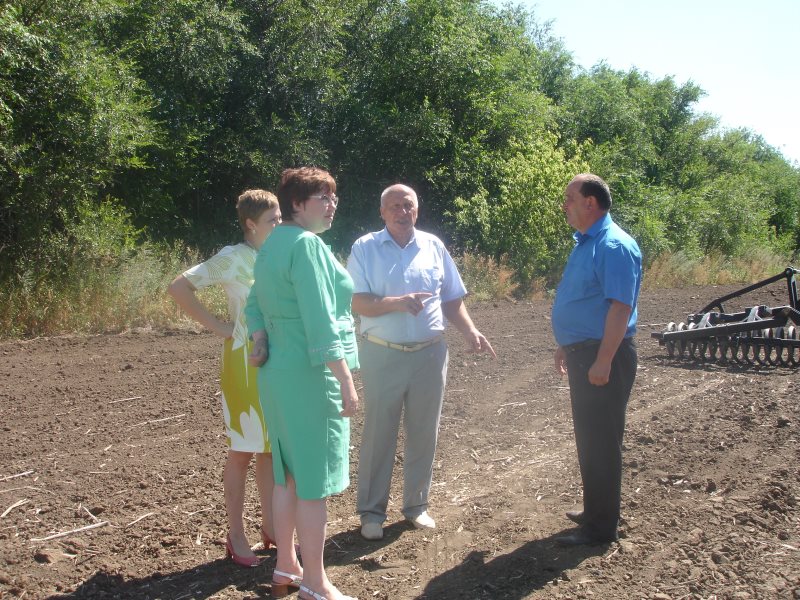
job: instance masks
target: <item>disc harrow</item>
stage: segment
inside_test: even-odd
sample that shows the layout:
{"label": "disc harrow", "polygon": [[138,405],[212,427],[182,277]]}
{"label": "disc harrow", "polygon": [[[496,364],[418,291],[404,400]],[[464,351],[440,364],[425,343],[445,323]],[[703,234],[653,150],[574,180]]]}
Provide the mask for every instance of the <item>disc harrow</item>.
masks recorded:
{"label": "disc harrow", "polygon": [[[714,300],[698,312],[688,315],[686,322],[669,323],[664,331],[652,333],[666,349],[670,357],[700,362],[733,363],[752,365],[795,367],[800,366],[800,314],[796,278],[800,271],[792,267],[788,267],[781,273]],[[723,303],[775,282],[786,279],[790,304],[778,307],[754,306],[735,313],[725,313]]]}

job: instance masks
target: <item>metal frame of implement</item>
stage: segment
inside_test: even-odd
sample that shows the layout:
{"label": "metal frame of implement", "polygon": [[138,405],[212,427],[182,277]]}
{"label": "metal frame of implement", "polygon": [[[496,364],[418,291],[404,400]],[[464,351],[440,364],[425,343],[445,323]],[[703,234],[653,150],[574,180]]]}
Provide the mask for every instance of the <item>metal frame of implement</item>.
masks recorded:
{"label": "metal frame of implement", "polygon": [[[659,339],[659,344],[666,346],[669,356],[700,361],[733,362],[741,364],[752,364],[800,367],[800,304],[798,297],[796,277],[800,271],[788,266],[783,272],[712,301],[697,313],[688,315],[686,323],[668,323],[666,331],[653,333],[652,337]],[[752,307],[736,313],[725,313],[723,303],[775,282],[786,279],[789,297],[789,305],[771,308],[763,305]]]}

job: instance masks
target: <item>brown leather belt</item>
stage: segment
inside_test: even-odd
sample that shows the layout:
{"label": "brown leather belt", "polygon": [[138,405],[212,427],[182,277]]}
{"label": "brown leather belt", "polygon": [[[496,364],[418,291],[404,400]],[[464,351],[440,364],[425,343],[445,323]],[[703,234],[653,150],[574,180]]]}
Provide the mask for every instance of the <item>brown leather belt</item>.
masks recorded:
{"label": "brown leather belt", "polygon": [[398,343],[390,342],[369,334],[362,334],[362,337],[369,342],[388,348],[406,352],[415,352],[433,345],[443,340],[444,336],[441,334],[431,339],[424,342],[414,343]]}

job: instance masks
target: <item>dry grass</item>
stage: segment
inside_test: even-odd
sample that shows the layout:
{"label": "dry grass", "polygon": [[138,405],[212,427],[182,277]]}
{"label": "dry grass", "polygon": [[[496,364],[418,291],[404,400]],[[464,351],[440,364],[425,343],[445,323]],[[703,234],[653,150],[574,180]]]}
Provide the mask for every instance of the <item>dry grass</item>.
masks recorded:
{"label": "dry grass", "polygon": [[465,252],[462,256],[455,258],[462,278],[469,292],[469,301],[478,301],[497,300],[511,297],[517,289],[517,285],[514,281],[514,271],[502,261],[497,261],[490,257]]}
{"label": "dry grass", "polygon": [[[72,333],[118,332],[138,327],[199,327],[183,314],[165,291],[169,282],[187,267],[202,260],[197,254],[180,246],[164,247],[145,245],[125,256],[75,265],[57,277],[38,277],[31,273],[20,272],[15,280],[0,288],[0,338],[13,338]],[[759,250],[742,257],[708,256],[693,258],[681,253],[662,254],[646,270],[643,285],[647,289],[693,285],[745,284],[766,278],[782,271],[790,262],[765,250]],[[470,295],[468,301],[493,301],[523,295],[529,298],[543,298],[551,294],[546,278],[534,279],[523,291],[518,287],[513,270],[504,262],[471,252],[455,258]],[[227,307],[224,291],[217,286],[199,292],[200,300],[216,314],[225,316]]]}
{"label": "dry grass", "polygon": [[[28,337],[78,333],[118,332],[138,327],[163,327],[190,324],[166,292],[167,285],[188,266],[199,261],[197,255],[180,248],[158,248],[146,245],[128,256],[72,266],[57,277],[38,277],[22,272],[17,279],[0,289],[0,338]],[[216,314],[226,314],[227,308],[224,292],[219,288],[200,291],[201,300]]]}
{"label": "dry grass", "polygon": [[746,284],[761,280],[781,272],[791,262],[787,259],[776,255],[768,250],[756,250],[743,257],[727,257],[720,255],[712,255],[693,258],[683,253],[664,253],[654,260],[646,271],[643,280],[644,289],[667,288],[675,288],[691,285],[707,285]]}

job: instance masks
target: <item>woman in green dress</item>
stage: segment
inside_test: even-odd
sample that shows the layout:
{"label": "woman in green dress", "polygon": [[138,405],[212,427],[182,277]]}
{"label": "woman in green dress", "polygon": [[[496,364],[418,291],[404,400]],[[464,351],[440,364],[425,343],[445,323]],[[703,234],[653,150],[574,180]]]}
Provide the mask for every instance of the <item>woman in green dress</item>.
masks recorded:
{"label": "woman in green dress", "polygon": [[[322,561],[327,519],[326,496],[342,492],[349,484],[349,419],[359,406],[351,372],[358,364],[351,305],[353,283],[348,273],[317,234],[330,229],[338,202],[335,182],[328,172],[313,167],[284,170],[277,194],[284,221],[263,244],[254,265],[254,282],[245,311],[253,343],[250,363],[259,366],[258,385],[273,452],[274,493],[273,509],[278,555],[273,577],[273,596],[279,597],[298,587],[303,600],[347,600],[327,578]],[[303,566],[299,564],[293,540],[295,527],[302,548]]]}

